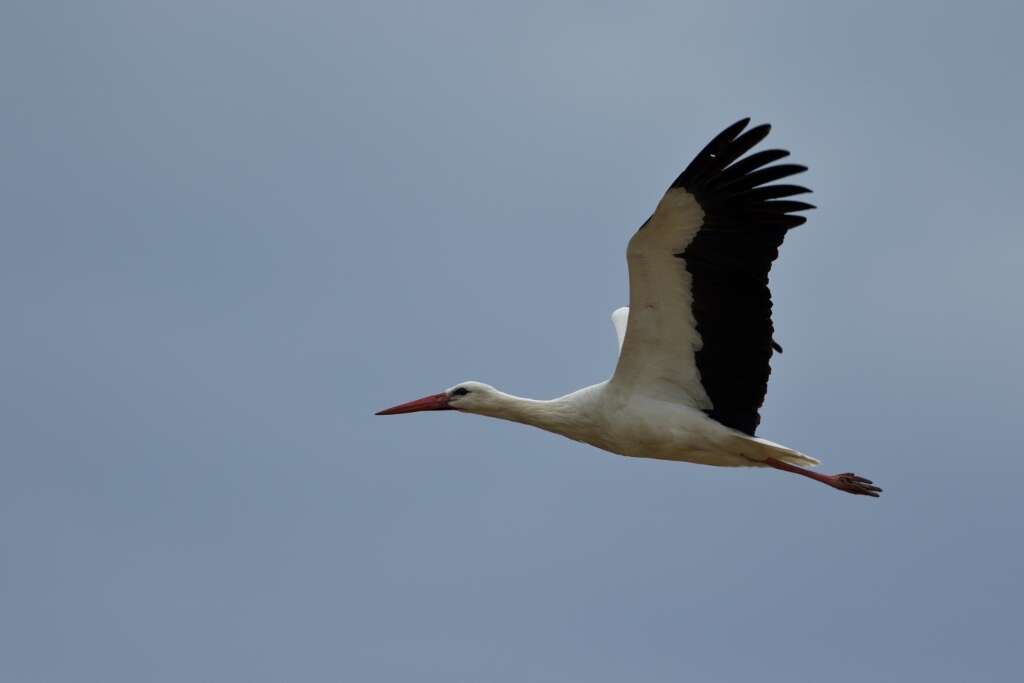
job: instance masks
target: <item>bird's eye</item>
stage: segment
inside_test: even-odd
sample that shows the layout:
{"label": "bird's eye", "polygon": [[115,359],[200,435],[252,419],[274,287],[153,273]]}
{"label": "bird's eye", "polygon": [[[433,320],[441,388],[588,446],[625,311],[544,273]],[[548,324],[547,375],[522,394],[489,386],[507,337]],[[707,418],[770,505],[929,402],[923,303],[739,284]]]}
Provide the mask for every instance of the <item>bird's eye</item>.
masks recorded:
{"label": "bird's eye", "polygon": [[463,387],[459,387],[452,391],[452,396],[463,396],[469,393],[469,390]]}

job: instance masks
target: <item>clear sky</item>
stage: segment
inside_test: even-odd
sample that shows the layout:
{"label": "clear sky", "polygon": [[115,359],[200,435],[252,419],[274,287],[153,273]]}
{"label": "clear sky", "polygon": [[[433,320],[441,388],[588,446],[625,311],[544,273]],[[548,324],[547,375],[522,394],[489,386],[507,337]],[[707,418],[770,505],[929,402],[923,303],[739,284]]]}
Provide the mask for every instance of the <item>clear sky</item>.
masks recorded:
{"label": "clear sky", "polygon": [[[6,0],[0,10],[0,303],[4,320],[0,361],[0,680],[13,682],[354,681],[620,682],[625,681],[1017,681],[1024,602],[1024,455],[1021,451],[1024,227],[1020,182],[1024,150],[1020,3],[984,2],[175,2]],[[768,144],[791,149],[820,209],[788,238],[772,278],[780,343],[760,434],[823,459],[826,471],[858,471],[886,488],[880,501],[848,496],[793,475],[621,458],[532,429],[454,413],[374,418],[373,411],[475,378],[520,395],[549,398],[608,377],[616,355],[610,311],[627,302],[624,246],[671,180],[713,133],[744,115],[775,124]]]}

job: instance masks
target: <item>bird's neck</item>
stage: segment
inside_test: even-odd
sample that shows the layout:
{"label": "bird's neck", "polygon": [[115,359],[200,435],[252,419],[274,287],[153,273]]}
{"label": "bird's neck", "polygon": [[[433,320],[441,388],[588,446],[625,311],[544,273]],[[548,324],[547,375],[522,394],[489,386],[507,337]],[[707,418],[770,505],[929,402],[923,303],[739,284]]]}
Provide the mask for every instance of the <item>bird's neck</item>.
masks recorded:
{"label": "bird's neck", "polygon": [[585,416],[576,407],[571,395],[551,400],[535,400],[502,393],[491,407],[481,413],[497,418],[525,424],[573,438],[575,434],[581,427],[581,419]]}

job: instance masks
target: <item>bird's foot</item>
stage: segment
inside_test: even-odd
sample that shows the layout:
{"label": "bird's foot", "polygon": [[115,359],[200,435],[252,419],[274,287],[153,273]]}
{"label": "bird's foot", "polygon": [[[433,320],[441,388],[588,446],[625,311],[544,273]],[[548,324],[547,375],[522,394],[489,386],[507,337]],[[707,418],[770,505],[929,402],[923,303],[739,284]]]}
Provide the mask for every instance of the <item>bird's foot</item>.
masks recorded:
{"label": "bird's foot", "polygon": [[864,495],[878,498],[883,489],[874,486],[872,481],[852,473],[847,472],[833,475],[827,475],[829,480],[825,482],[836,489],[857,495]]}
{"label": "bird's foot", "polygon": [[793,473],[819,481],[839,490],[853,494],[874,497],[878,497],[882,490],[878,487],[874,486],[872,481],[852,473],[844,473],[832,475],[824,474],[805,469],[773,458],[767,458],[764,463],[777,469]]}

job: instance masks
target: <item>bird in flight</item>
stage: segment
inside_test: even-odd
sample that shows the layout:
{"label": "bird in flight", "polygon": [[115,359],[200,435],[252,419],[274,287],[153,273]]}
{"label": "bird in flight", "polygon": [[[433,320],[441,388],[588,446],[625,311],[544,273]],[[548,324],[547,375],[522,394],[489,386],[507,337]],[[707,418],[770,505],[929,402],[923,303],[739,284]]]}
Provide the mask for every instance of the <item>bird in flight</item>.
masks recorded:
{"label": "bird in flight", "polygon": [[670,186],[649,218],[628,242],[629,305],[611,314],[620,347],[617,366],[610,379],[549,401],[519,398],[477,381],[462,382],[442,392],[382,410],[378,416],[449,409],[531,425],[620,455],[679,461],[727,467],[769,467],[804,476],[850,494],[878,497],[882,489],[854,473],[824,474],[806,468],[820,463],[810,456],[755,436],[766,391],[772,353],[783,349],[774,341],[768,273],[788,230],[804,223],[807,218],[796,213],[815,207],[790,198],[810,191],[805,187],[774,182],[807,170],[805,166],[778,162],[790,153],[773,148],[746,154],[771,131],[768,123],[747,129],[750,119],[744,118],[715,136]]}

